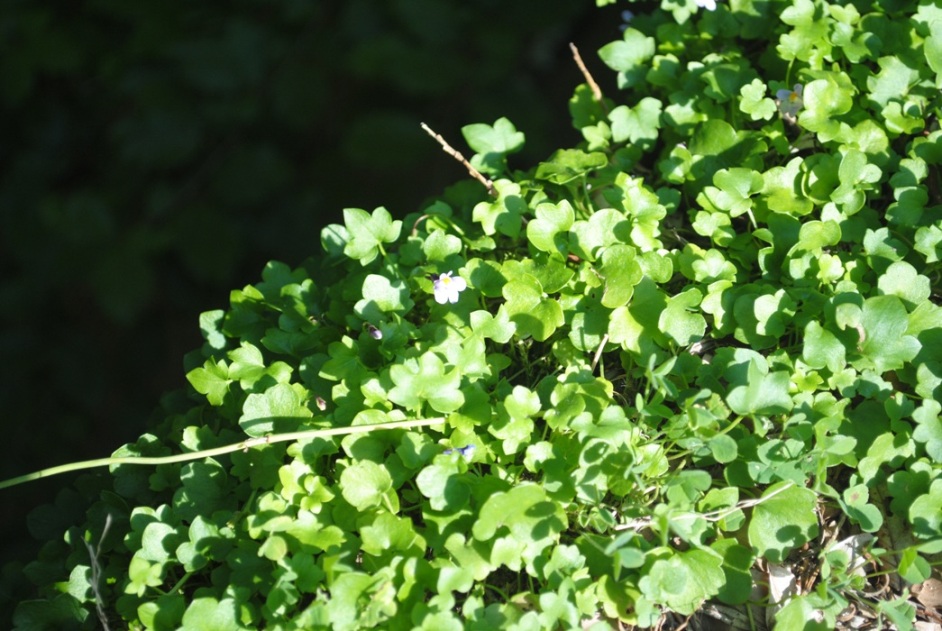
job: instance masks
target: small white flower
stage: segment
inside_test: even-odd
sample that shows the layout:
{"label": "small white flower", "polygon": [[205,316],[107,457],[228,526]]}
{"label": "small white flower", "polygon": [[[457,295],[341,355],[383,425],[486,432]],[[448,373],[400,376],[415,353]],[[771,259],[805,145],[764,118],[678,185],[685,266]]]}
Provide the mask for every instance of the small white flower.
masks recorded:
{"label": "small white flower", "polygon": [[714,11],[716,8],[716,0],[693,0],[697,7],[709,10],[710,11]]}
{"label": "small white flower", "polygon": [[459,293],[467,288],[467,283],[462,277],[452,277],[452,272],[446,272],[433,279],[434,297],[437,303],[442,304],[458,302],[459,297]]}
{"label": "small white flower", "polygon": [[776,96],[778,103],[778,110],[788,119],[794,120],[803,106],[803,101],[802,96],[803,92],[803,88],[802,84],[795,84],[794,90],[781,89],[776,92]]}

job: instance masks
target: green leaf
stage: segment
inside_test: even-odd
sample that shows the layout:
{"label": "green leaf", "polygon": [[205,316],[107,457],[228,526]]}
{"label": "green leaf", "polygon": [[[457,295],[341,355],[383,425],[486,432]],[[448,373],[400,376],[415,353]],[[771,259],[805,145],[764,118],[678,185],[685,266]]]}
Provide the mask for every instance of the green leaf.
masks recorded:
{"label": "green leaf", "polygon": [[907,426],[898,425],[895,429],[896,431],[882,433],[874,439],[867,451],[867,455],[858,463],[858,471],[863,482],[869,484],[876,482],[875,478],[881,466],[891,465],[894,469],[906,459],[914,455],[915,449],[915,444]]}
{"label": "green leaf", "polygon": [[181,541],[182,535],[171,525],[160,522],[152,522],[145,527],[141,540],[141,549],[135,554],[139,558],[160,563],[167,561],[170,557],[172,552]]}
{"label": "green leaf", "polygon": [[727,121],[717,118],[710,118],[697,127],[689,143],[688,149],[692,157],[691,176],[700,183],[712,182],[715,173],[721,169],[730,167],[743,168],[750,167],[750,157],[754,152],[763,151],[765,144],[743,132],[738,132]]}
{"label": "green leaf", "polygon": [[512,455],[531,443],[534,424],[532,417],[540,412],[541,406],[538,395],[524,387],[519,385],[514,387],[512,393],[505,398],[502,405],[498,407],[498,417],[488,428],[489,433],[502,441],[503,453],[507,455]]}
{"label": "green leaf", "polygon": [[711,438],[707,441],[707,445],[714,459],[719,463],[723,464],[735,461],[738,455],[738,444],[734,439],[725,434],[719,434]]}
{"label": "green leaf", "polygon": [[[633,177],[626,173],[619,173],[615,178],[615,186],[603,192],[606,198],[614,207],[623,211],[630,221],[630,234],[624,235],[624,228],[613,226],[611,235],[620,241],[630,243],[643,252],[655,251],[661,248],[659,238],[661,221],[667,214],[667,209],[656,194],[647,187],[642,178]],[[597,215],[604,211],[596,211],[590,219],[590,224]]]}
{"label": "green leaf", "polygon": [[612,208],[605,208],[595,212],[586,220],[579,220],[574,222],[571,228],[569,236],[569,250],[585,260],[595,261],[602,247],[612,245],[620,241],[629,242],[628,234],[630,226],[624,214]]}
{"label": "green leaf", "polygon": [[429,499],[432,509],[436,511],[456,511],[465,505],[470,495],[470,488],[460,477],[457,460],[439,460],[433,464],[423,468],[416,478],[416,484],[422,495]]}
{"label": "green leaf", "polygon": [[568,233],[575,219],[574,211],[570,203],[565,199],[556,204],[545,202],[537,205],[535,211],[535,218],[527,224],[527,238],[537,249],[556,255],[563,256],[567,253]]}
{"label": "green leaf", "polygon": [[330,593],[326,608],[330,628],[339,630],[352,631],[356,629],[386,627],[389,620],[395,615],[398,608],[396,602],[396,591],[393,585],[391,567],[372,574],[354,571],[341,572],[329,585]]}
{"label": "green leaf", "polygon": [[204,312],[200,314],[199,321],[200,329],[208,347],[214,350],[221,350],[225,348],[226,344],[225,336],[222,330],[224,319],[225,311],[218,309]]}
{"label": "green leaf", "polygon": [[684,275],[698,282],[709,283],[720,279],[734,280],[736,275],[736,266],[726,259],[721,251],[717,249],[705,250],[692,243],[686,243],[679,257],[680,270]]}
{"label": "green leaf", "polygon": [[504,262],[501,269],[509,279],[514,279],[524,275],[529,275],[537,279],[546,293],[557,293],[567,286],[575,274],[574,270],[558,258],[549,258],[537,252],[533,259],[527,258],[521,261],[509,260]]}
{"label": "green leaf", "polygon": [[[233,361],[229,368],[229,378],[240,380],[240,386],[246,391],[251,391],[256,384],[260,382],[267,387],[273,381],[279,383],[287,383],[290,379],[293,369],[287,363],[279,361],[266,365],[264,357],[260,349],[247,341],[243,341],[238,349],[231,350],[228,355]],[[267,376],[268,380],[262,379]]]}
{"label": "green leaf", "polygon": [[422,244],[423,251],[430,262],[443,262],[449,257],[462,251],[463,245],[461,239],[456,236],[447,233],[443,230],[435,229],[425,239]]}
{"label": "green leaf", "polygon": [[260,393],[249,394],[243,405],[239,425],[247,435],[255,437],[274,432],[296,431],[302,421],[313,416],[311,410],[302,404],[302,399],[298,391],[302,387],[285,384],[277,384]]}
{"label": "green leaf", "polygon": [[629,87],[641,81],[646,73],[646,63],[655,53],[655,39],[646,36],[638,30],[628,27],[624,33],[623,40],[612,42],[602,47],[598,52],[600,58],[612,69],[620,72],[619,83],[620,88]]}
{"label": "green leaf", "polygon": [[398,517],[390,513],[383,512],[377,515],[373,522],[360,528],[363,551],[374,556],[380,557],[393,552],[407,552],[411,550],[422,553],[426,546],[424,539],[418,535],[411,519]]}
{"label": "green leaf", "polygon": [[831,372],[836,373],[843,369],[846,364],[845,353],[845,347],[835,334],[824,328],[817,321],[811,321],[805,326],[803,338],[802,358],[810,367],[819,369],[827,367]]}
{"label": "green leaf", "polygon": [[901,552],[898,567],[898,572],[901,578],[912,584],[920,584],[931,576],[932,569],[928,562],[919,555],[917,547],[911,546]]}
{"label": "green leaf", "polygon": [[834,75],[828,75],[827,79],[819,79],[811,82],[804,87],[803,95],[804,107],[799,115],[799,125],[803,128],[820,134],[823,140],[829,140],[838,134],[840,126],[836,119],[850,110],[853,104],[852,96],[854,92],[852,86],[848,89],[838,83]]}
{"label": "green leaf", "polygon": [[782,336],[790,319],[794,315],[796,306],[790,295],[780,288],[773,294],[765,294],[758,296],[755,300],[753,312],[756,318],[756,332],[761,336],[766,336],[777,338]]}
{"label": "green leaf", "polygon": [[343,213],[346,230],[350,237],[344,248],[344,254],[364,265],[371,263],[383,250],[382,244],[395,242],[399,238],[402,222],[398,220],[393,221],[389,212],[384,207],[377,207],[371,215],[364,210],[355,208],[344,209]]}
{"label": "green leaf", "polygon": [[881,293],[887,295],[897,295],[911,309],[928,299],[931,293],[930,281],[928,277],[919,274],[913,266],[903,260],[892,263],[878,280],[877,286]]}
{"label": "green leaf", "polygon": [[908,314],[900,299],[896,296],[876,296],[864,300],[861,322],[866,338],[860,342],[859,349],[866,362],[856,361],[850,362],[857,367],[872,366],[878,373],[901,368],[918,354],[922,344],[914,337],[905,334],[908,328]]}
{"label": "green leaf", "polygon": [[883,526],[883,516],[877,506],[868,503],[869,491],[866,485],[857,485],[844,490],[842,497],[847,515],[865,532],[876,532]]}
{"label": "green leaf", "polygon": [[864,234],[863,243],[865,252],[870,259],[870,266],[878,272],[883,272],[890,262],[901,260],[906,252],[906,248],[904,244],[890,234],[888,226],[874,230],[868,228]]}
{"label": "green leaf", "polygon": [[936,74],[936,87],[942,87],[939,84],[939,77],[942,76],[942,20],[934,20],[929,23],[929,36],[924,43],[924,51],[927,62],[929,66]]}
{"label": "green leaf", "polygon": [[180,477],[181,487],[177,489],[174,498],[176,513],[181,519],[192,521],[202,510],[211,513],[217,509],[223,508],[226,501],[228,480],[225,469],[215,460],[208,458],[202,461],[195,461],[187,463],[180,469]]}
{"label": "green leaf", "polygon": [[560,504],[549,500],[544,489],[536,484],[522,483],[505,492],[500,491],[489,496],[482,506],[472,529],[473,537],[480,542],[495,539],[495,555],[491,561],[496,561],[500,554],[498,543],[502,540],[501,533],[508,532],[510,537],[500,545],[506,547],[507,552],[515,551],[518,556],[508,558],[507,566],[519,565],[520,553],[530,562],[556,540],[567,525],[566,513]]}
{"label": "green leaf", "polygon": [[472,312],[470,316],[471,327],[474,332],[484,338],[493,340],[500,344],[506,344],[516,331],[516,325],[511,321],[506,308],[502,305],[498,310],[496,316],[487,311],[480,310]]}
{"label": "green leaf", "polygon": [[176,629],[180,627],[187,605],[185,598],[181,595],[173,594],[166,594],[157,597],[155,600],[142,603],[138,608],[138,615],[147,629]]}
{"label": "green leaf", "polygon": [[378,324],[382,321],[385,313],[405,314],[414,306],[414,301],[411,299],[409,289],[403,280],[397,278],[392,280],[384,276],[369,273],[363,281],[362,290],[362,299],[355,304],[354,310],[357,315],[367,321]]}
{"label": "green leaf", "polygon": [[912,414],[912,418],[916,421],[917,425],[912,435],[913,439],[922,444],[928,456],[935,462],[942,462],[942,418],[940,414],[942,406],[938,401],[926,399]]}
{"label": "green leaf", "polygon": [[893,101],[886,104],[881,111],[888,131],[894,134],[913,134],[923,129],[925,125],[923,110],[918,101],[909,100],[905,103]]}
{"label": "green leaf", "polygon": [[929,540],[938,539],[942,530],[942,479],[936,479],[932,484],[928,493],[917,497],[909,507],[909,521],[912,525],[912,532],[918,537]]}
{"label": "green leaf", "polygon": [[577,129],[582,129],[598,122],[606,116],[603,107],[595,98],[592,90],[590,86],[584,83],[576,86],[573,95],[569,100],[569,111],[572,118],[573,127]]}
{"label": "green leaf", "polygon": [[[668,298],[649,277],[645,275],[635,288],[634,297],[628,306],[617,307],[611,314],[609,329],[610,341],[638,353],[654,340],[667,344],[659,325],[661,316],[667,304]],[[674,308],[684,307],[681,303]]]}
{"label": "green leaf", "polygon": [[338,224],[329,224],[321,230],[321,245],[323,249],[328,256],[337,257],[344,254],[345,249],[350,240],[350,235],[345,226]]}
{"label": "green leaf", "polygon": [[521,216],[528,212],[527,204],[521,196],[521,188],[518,184],[505,180],[499,180],[493,183],[498,197],[493,201],[483,201],[474,206],[472,213],[473,220],[480,223],[486,235],[493,235],[499,233],[515,239],[519,234],[522,223]]}
{"label": "green leaf", "polygon": [[345,500],[361,512],[369,508],[383,505],[387,494],[395,495],[392,489],[392,479],[388,471],[384,466],[367,460],[356,462],[344,469],[340,476],[341,493]]}
{"label": "green leaf", "polygon": [[639,283],[643,275],[640,264],[636,259],[636,252],[633,247],[622,244],[615,244],[603,250],[601,271],[604,281],[604,290],[601,300],[602,305],[609,308],[614,308],[628,303],[633,294],[635,285]]}
{"label": "green leaf", "polygon": [[515,126],[506,118],[501,117],[496,121],[493,126],[484,124],[473,124],[462,127],[461,131],[468,145],[478,154],[494,153],[503,155],[517,152],[523,147],[525,140],[524,134],[516,130]]}
{"label": "green leaf", "polygon": [[703,194],[715,208],[728,211],[731,217],[737,217],[749,211],[753,205],[752,196],[763,189],[763,180],[760,174],[750,169],[733,167],[729,169],[723,169],[715,173],[713,179],[714,186],[709,186],[704,188]]}
{"label": "green leaf", "polygon": [[890,100],[905,96],[909,91],[911,85],[915,84],[919,77],[919,71],[905,64],[900,58],[894,55],[890,55],[879,58],[878,62],[881,72],[867,78],[867,87],[869,91],[869,98],[873,101],[882,106],[886,105]]}
{"label": "green leaf", "polygon": [[197,392],[206,396],[209,403],[214,406],[222,406],[231,381],[228,377],[228,367],[224,361],[216,361],[212,359],[207,359],[203,366],[193,369],[186,374],[186,378]]}
{"label": "green leaf", "polygon": [[760,503],[753,508],[748,530],[748,539],[758,554],[775,563],[783,562],[789,551],[802,545],[817,536],[818,530],[815,508],[816,496],[812,490],[796,486],[790,482],[781,482],[770,487],[762,494]]}
{"label": "green leaf", "polygon": [[734,412],[741,415],[764,414],[777,414],[786,412],[792,409],[793,403],[789,395],[790,377],[789,373],[782,371],[769,372],[766,362],[760,357],[753,357],[748,362],[747,371],[744,382],[731,388],[727,397],[727,403]]}
{"label": "green leaf", "polygon": [[843,155],[838,172],[840,186],[831,193],[831,200],[838,204],[846,215],[851,215],[859,211],[866,202],[866,190],[872,188],[872,184],[879,182],[882,176],[882,170],[874,164],[869,163],[866,154],[855,149],[849,149]]}
{"label": "green leaf", "polygon": [[661,101],[651,97],[644,97],[632,109],[624,105],[617,107],[610,112],[609,117],[611,124],[612,137],[615,142],[622,142],[626,141],[644,146],[648,146],[657,139],[662,108]]}
{"label": "green leaf", "polygon": [[516,334],[523,339],[531,337],[538,341],[544,341],[564,324],[564,314],[559,302],[545,295],[538,280],[530,275],[523,275],[503,286],[502,292],[506,301],[505,306],[509,317],[516,327]]}
{"label": "green leaf", "polygon": [[823,249],[840,243],[842,234],[838,223],[832,220],[824,221],[813,220],[802,223],[798,233],[798,240],[789,251],[789,255],[800,251],[812,252],[819,252]]}
{"label": "green leaf", "polygon": [[776,628],[789,629],[800,629],[804,631],[828,631],[834,629],[833,625],[822,614],[821,609],[813,596],[799,595],[789,599],[783,608],[775,614]]}
{"label": "green leaf", "polygon": [[418,359],[410,358],[390,368],[390,377],[395,385],[389,392],[389,400],[412,410],[420,410],[423,402],[427,402],[435,410],[442,413],[448,413],[457,410],[464,402],[464,396],[460,389],[461,376],[456,368],[446,371],[444,364],[434,351],[426,351]]}
{"label": "green leaf", "polygon": [[717,595],[718,600],[730,605],[741,605],[748,601],[753,583],[751,568],[755,561],[752,551],[748,547],[741,545],[734,539],[719,539],[710,547],[716,552],[722,555],[723,559],[722,567],[725,579]]}
{"label": "green leaf", "polygon": [[489,561],[490,551],[489,547],[473,539],[469,541],[464,534],[455,532],[449,536],[444,545],[445,549],[449,551],[453,559],[458,566],[469,573],[474,580],[483,582],[496,567]]}
{"label": "green leaf", "polygon": [[666,606],[679,614],[689,616],[699,609],[706,599],[714,597],[720,590],[724,583],[723,560],[720,555],[708,549],[692,549],[688,551],[672,554],[668,558],[655,561],[646,575],[641,578],[638,585],[643,595],[655,602]]}
{"label": "green leaf", "polygon": [[702,294],[697,288],[691,287],[683,292],[668,298],[667,304],[659,316],[658,327],[679,346],[687,346],[703,337],[706,327],[706,322],[702,315],[690,311],[699,305],[702,299]]}
{"label": "green leaf", "polygon": [[875,608],[879,615],[883,616],[898,629],[907,629],[912,623],[916,616],[916,606],[910,601],[910,595],[903,595],[892,599],[882,599],[878,601]]}
{"label": "green leaf", "polygon": [[328,354],[330,358],[322,365],[318,373],[318,377],[335,381],[354,378],[361,379],[364,367],[360,357],[357,342],[348,336],[343,336],[340,341],[330,343],[328,347]]}
{"label": "green leaf", "polygon": [[934,225],[920,227],[916,232],[914,249],[925,256],[927,263],[935,263],[942,259],[942,228]]}
{"label": "green leaf", "polygon": [[557,184],[563,185],[585,176],[592,171],[603,168],[609,164],[605,153],[594,151],[589,153],[576,149],[557,150],[548,161],[539,164],[534,174],[535,179],[548,181]]}
{"label": "green leaf", "polygon": [[774,166],[762,174],[763,180],[762,195],[770,210],[797,216],[803,216],[809,214],[813,208],[814,204],[812,200],[808,198],[802,190],[801,181],[805,174],[802,168],[803,162],[802,158],[796,157],[791,160],[784,166]]}
{"label": "green leaf", "polygon": [[248,629],[235,617],[240,608],[234,600],[230,598],[219,600],[212,597],[205,596],[192,599],[183,615],[181,631],[234,631]]}
{"label": "green leaf", "polygon": [[774,101],[767,96],[768,91],[766,85],[757,78],[751,81],[751,83],[744,85],[740,88],[740,95],[741,97],[739,105],[740,111],[749,115],[752,120],[770,120],[774,115],[776,111],[776,107]]}

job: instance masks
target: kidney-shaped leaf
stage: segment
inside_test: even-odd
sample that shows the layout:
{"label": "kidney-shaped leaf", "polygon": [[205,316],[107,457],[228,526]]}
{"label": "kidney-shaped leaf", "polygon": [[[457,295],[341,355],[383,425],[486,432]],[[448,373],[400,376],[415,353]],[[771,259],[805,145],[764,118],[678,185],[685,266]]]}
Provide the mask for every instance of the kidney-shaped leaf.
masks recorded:
{"label": "kidney-shaped leaf", "polygon": [[815,495],[812,490],[795,486],[790,482],[781,482],[770,487],[763,493],[762,500],[753,509],[748,531],[748,539],[758,554],[775,563],[782,562],[790,550],[802,545],[816,536],[818,532],[817,517],[815,511]]}

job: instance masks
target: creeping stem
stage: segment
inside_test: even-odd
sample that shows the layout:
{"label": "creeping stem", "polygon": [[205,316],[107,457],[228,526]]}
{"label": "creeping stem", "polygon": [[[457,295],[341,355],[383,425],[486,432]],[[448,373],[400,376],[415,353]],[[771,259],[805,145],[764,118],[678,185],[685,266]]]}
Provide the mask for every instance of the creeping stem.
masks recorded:
{"label": "creeping stem", "polygon": [[126,464],[131,465],[156,465],[192,461],[239,451],[244,451],[257,446],[274,443],[305,440],[323,437],[352,434],[394,429],[409,429],[444,424],[445,417],[430,418],[377,424],[362,425],[290,432],[249,438],[240,442],[213,448],[175,455],[155,457],[109,457],[71,463],[47,468],[0,482],[0,490],[28,482],[64,473],[106,466]]}

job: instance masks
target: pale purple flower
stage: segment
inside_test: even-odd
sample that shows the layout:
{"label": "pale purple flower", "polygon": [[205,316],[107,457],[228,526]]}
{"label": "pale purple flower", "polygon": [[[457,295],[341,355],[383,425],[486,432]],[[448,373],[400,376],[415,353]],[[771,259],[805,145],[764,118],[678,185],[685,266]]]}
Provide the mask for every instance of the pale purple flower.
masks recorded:
{"label": "pale purple flower", "polygon": [[776,92],[776,96],[779,111],[788,119],[794,120],[803,106],[803,101],[802,97],[803,91],[803,87],[800,83],[795,85],[793,90],[781,89]]}
{"label": "pale purple flower", "polygon": [[709,10],[710,11],[714,11],[716,8],[716,0],[694,0],[695,5],[700,8]]}
{"label": "pale purple flower", "polygon": [[457,303],[459,299],[459,293],[467,288],[467,283],[462,277],[452,277],[452,272],[446,272],[433,278],[434,297],[437,303],[441,304],[452,303]]}
{"label": "pale purple flower", "polygon": [[473,456],[476,446],[472,443],[463,447],[455,449],[447,449],[442,453],[447,454],[451,454],[457,452],[466,459],[470,460]]}
{"label": "pale purple flower", "polygon": [[623,23],[620,27],[620,31],[625,31],[635,16],[633,12],[629,10],[625,10],[621,12],[621,16]]}

